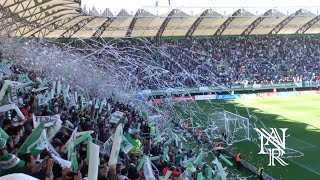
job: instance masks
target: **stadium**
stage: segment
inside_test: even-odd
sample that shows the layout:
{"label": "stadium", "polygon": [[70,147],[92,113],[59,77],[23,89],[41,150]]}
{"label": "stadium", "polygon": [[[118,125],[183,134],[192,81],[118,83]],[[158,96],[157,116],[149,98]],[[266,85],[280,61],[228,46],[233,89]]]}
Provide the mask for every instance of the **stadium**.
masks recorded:
{"label": "stadium", "polygon": [[1,81],[0,100],[0,180],[27,179],[53,180],[57,179],[118,180],[232,180],[238,179],[289,180],[320,180],[320,88],[320,1],[312,0],[301,1],[295,0],[141,0],[0,0],[0,73]]}

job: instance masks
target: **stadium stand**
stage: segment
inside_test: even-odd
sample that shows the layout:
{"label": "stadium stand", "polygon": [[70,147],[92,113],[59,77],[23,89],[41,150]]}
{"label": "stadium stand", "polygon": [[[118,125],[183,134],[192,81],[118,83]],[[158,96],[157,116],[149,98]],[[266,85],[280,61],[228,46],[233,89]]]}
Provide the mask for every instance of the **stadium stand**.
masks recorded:
{"label": "stadium stand", "polygon": [[[153,59],[145,62],[145,66],[157,66],[158,70],[151,76],[140,68],[131,67],[125,70],[135,78],[130,82],[138,86],[139,90],[184,87],[215,86],[231,87],[235,85],[262,84],[280,84],[286,82],[316,82],[317,87],[320,83],[320,46],[318,36],[274,36],[278,34],[311,34],[320,33],[319,16],[306,9],[298,9],[286,15],[275,9],[267,9],[262,16],[255,15],[244,9],[237,9],[229,16],[223,15],[212,9],[206,9],[196,16],[191,16],[178,9],[172,9],[161,17],[143,9],[131,14],[123,10],[116,16],[106,10],[105,17],[87,14],[81,9],[80,1],[58,0],[27,0],[21,1],[7,0],[0,2],[0,34],[14,37],[59,38],[117,38],[130,37],[147,38],[121,41],[110,39],[114,46],[125,51],[135,48],[133,53],[125,58],[138,60]],[[181,149],[173,142],[157,142],[159,137],[153,125],[148,123],[148,116],[131,105],[116,101],[113,97],[107,97],[105,104],[97,101],[93,94],[89,94],[85,97],[75,94],[76,87],[62,87],[58,82],[43,82],[40,76],[24,67],[10,64],[1,57],[2,88],[11,86],[8,91],[4,90],[0,92],[1,97],[0,130],[0,175],[15,174],[20,177],[23,173],[39,179],[79,179],[92,177],[90,165],[90,146],[92,141],[98,145],[99,153],[98,180],[115,179],[125,180],[146,179],[144,171],[151,169],[155,177],[166,176],[168,171],[173,171],[168,175],[172,180],[182,175],[193,179],[201,173],[209,178],[212,168],[202,164],[195,168],[192,164],[181,163],[182,157],[195,158],[199,156],[193,149]],[[118,121],[122,123],[127,146],[122,145],[118,160],[110,160],[114,153],[112,143],[118,142],[114,135],[119,131]],[[184,127],[194,138],[205,142],[207,141],[198,137],[201,132],[196,132],[190,128]],[[76,48],[83,48],[82,53],[86,53],[85,46],[89,44],[77,42],[70,45]],[[258,169],[243,160],[243,165],[256,175]],[[148,158],[153,160],[147,169],[142,166]],[[181,35],[185,38],[162,38]],[[273,179],[269,175],[264,174],[265,179]],[[239,35],[266,35],[264,36],[237,36]],[[228,37],[222,35],[237,35]],[[105,55],[95,54],[97,57]]]}
{"label": "stadium stand", "polygon": [[[285,82],[320,81],[319,46],[319,40],[314,38],[306,37],[254,37],[250,38],[240,37],[232,37],[228,38],[191,38],[179,40],[164,40],[156,47],[162,50],[156,51],[144,56],[151,56],[160,67],[160,72],[154,76],[149,78],[143,78],[149,75],[133,68],[130,72],[143,80],[139,83],[146,89],[157,89],[161,83],[159,80],[166,82],[166,87],[176,87],[187,86],[187,87],[220,85],[229,87],[230,85],[259,84],[273,84]],[[144,42],[135,41],[131,45],[128,41],[124,47],[134,47],[143,51],[145,47]],[[148,59],[142,55],[141,59]],[[122,47],[121,42],[118,47]],[[166,53],[165,57],[162,53]]]}

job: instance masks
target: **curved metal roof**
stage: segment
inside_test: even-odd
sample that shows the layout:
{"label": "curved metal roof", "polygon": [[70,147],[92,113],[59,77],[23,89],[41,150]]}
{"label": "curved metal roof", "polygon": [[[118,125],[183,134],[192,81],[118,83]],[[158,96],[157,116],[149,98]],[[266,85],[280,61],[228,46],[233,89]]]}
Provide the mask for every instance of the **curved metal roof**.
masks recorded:
{"label": "curved metal roof", "polygon": [[169,9],[165,14],[157,15],[151,13],[144,9],[139,9],[134,13],[121,10],[118,15],[114,15],[106,10],[103,14],[105,17],[86,14],[81,11],[80,0],[0,0],[0,35],[10,34],[10,36],[24,37],[55,38],[83,38],[100,37],[104,38],[111,37],[158,37],[181,36],[203,36],[238,35],[289,34],[316,34],[320,33],[320,16],[313,13],[305,9],[300,9],[290,14],[284,14],[276,9],[268,9],[260,15],[253,14],[245,9],[234,9],[233,13],[229,14],[222,14],[216,9],[207,9],[195,15],[190,15],[179,9]]}

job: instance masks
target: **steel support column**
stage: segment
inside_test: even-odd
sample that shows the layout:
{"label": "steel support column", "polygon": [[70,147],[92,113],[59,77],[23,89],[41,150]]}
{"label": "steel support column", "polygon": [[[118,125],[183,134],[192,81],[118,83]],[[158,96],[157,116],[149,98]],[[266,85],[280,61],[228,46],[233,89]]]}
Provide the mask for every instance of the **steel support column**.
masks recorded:
{"label": "steel support column", "polygon": [[267,11],[261,16],[262,17],[257,18],[254,22],[249,25],[241,35],[249,35],[263,20],[274,13],[277,10],[271,9]]}
{"label": "steel support column", "polygon": [[103,33],[116,18],[114,17],[110,18],[108,18],[95,32],[92,37],[99,38]]}
{"label": "steel support column", "polygon": [[70,38],[83,27],[93,20],[94,19],[96,18],[94,16],[90,16],[92,17],[88,17],[87,19],[84,19],[75,24],[71,27],[65,32],[59,37]]}
{"label": "steel support column", "polygon": [[166,18],[163,22],[158,31],[156,35],[156,39],[159,39],[162,35],[165,29],[172,17],[172,16],[178,12],[178,9],[173,9]]}
{"label": "steel support column", "polygon": [[236,17],[237,16],[241,15],[244,11],[244,9],[239,9],[231,15],[232,16],[228,18],[219,28],[215,33],[214,36],[220,36],[224,31],[231,23]]}
{"label": "steel support column", "polygon": [[[31,34],[30,36],[34,36],[36,33],[41,32],[41,33],[43,36],[44,37],[55,30],[59,29],[59,28],[73,20],[74,20],[74,18],[80,17],[84,15],[76,15],[78,16],[68,18],[54,22],[48,24],[47,26],[50,26],[54,28],[50,29],[45,28],[47,29],[45,29],[43,28]],[[30,31],[26,33],[24,34],[26,34],[30,32]],[[66,31],[68,30],[67,28]]]}
{"label": "steel support column", "polygon": [[143,9],[139,9],[135,14],[133,19],[132,20],[126,33],[126,37],[130,37],[132,32],[137,20],[138,20],[138,16],[140,16],[143,12],[144,10]]}
{"label": "steel support column", "polygon": [[295,34],[303,34],[314,25],[320,20],[320,15],[317,16],[308,22],[300,28],[299,28]]}
{"label": "steel support column", "polygon": [[211,9],[206,9],[197,19],[192,25],[189,29],[185,36],[186,37],[192,36],[194,32],[202,21],[208,14],[213,12],[213,10]]}
{"label": "steel support column", "polygon": [[286,18],[281,22],[273,29],[271,30],[269,34],[273,34],[272,35],[276,34],[282,29],[293,19],[297,16],[305,12],[305,10],[303,9],[301,9],[297,11],[293,14],[292,14]]}

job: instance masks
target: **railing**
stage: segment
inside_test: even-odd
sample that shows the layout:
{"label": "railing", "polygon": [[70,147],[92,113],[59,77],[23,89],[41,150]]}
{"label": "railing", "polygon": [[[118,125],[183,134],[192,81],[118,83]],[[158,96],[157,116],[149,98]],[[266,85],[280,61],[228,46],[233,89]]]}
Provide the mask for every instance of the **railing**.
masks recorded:
{"label": "railing", "polygon": [[272,89],[276,88],[276,89],[297,88],[302,88],[313,87],[315,88],[320,87],[320,82],[318,81],[304,81],[302,82],[291,82],[272,84],[254,84],[242,85],[220,86],[212,86],[202,87],[180,88],[171,88],[155,90],[144,90],[140,93],[156,96],[158,95],[175,94],[186,94],[199,93],[218,92],[235,91],[256,90]]}
{"label": "railing", "polygon": [[[246,161],[242,159],[241,160],[241,164],[250,171],[255,174],[258,175],[258,168],[257,168],[251,164]],[[266,180],[275,180],[275,179],[266,173],[264,171],[263,175],[263,179]],[[233,157],[235,160],[235,155],[227,151],[226,150],[226,154],[229,156]]]}

